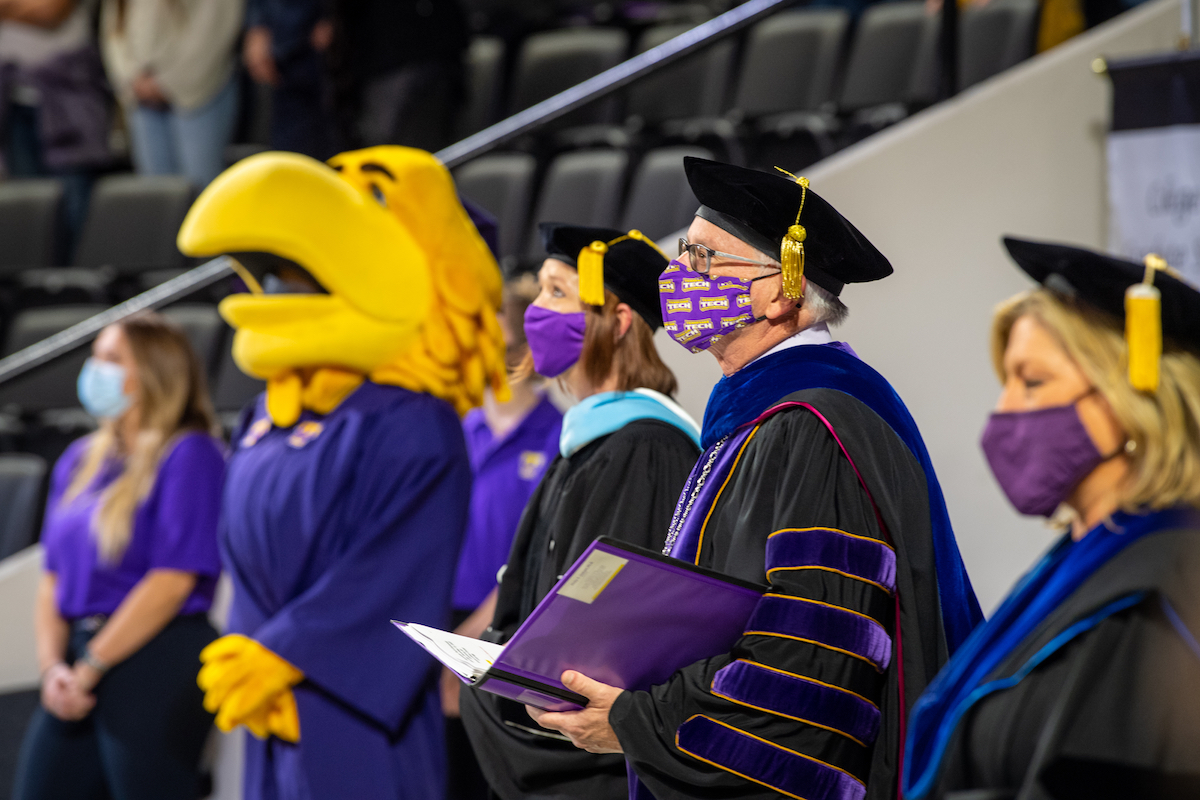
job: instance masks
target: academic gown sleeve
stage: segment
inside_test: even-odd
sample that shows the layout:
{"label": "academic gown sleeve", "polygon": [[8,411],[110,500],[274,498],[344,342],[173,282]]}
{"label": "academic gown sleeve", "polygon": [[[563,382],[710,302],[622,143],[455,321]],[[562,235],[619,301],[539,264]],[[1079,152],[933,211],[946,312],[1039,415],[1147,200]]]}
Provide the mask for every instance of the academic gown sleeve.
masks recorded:
{"label": "academic gown sleeve", "polygon": [[699,562],[730,574],[770,585],[732,652],[692,664],[648,692],[628,691],[619,696],[609,717],[627,758],[656,799],[794,797],[810,800],[861,798],[880,721],[880,705],[891,654],[895,554],[883,537],[870,500],[834,438],[815,415],[800,408],[774,414],[750,436],[707,522]]}
{"label": "academic gown sleeve", "polygon": [[[498,639],[507,640],[519,624],[522,583],[541,584],[535,602],[595,538],[607,536],[660,551],[680,492],[698,453],[695,445],[678,429],[658,421],[635,421],[569,459],[557,459],[527,507],[501,586],[496,620]],[[461,700],[463,720],[484,773],[495,794],[504,799],[586,797],[596,800],[627,797],[625,762],[620,755],[590,755],[535,724],[521,705],[480,690],[464,689]],[[538,561],[541,580],[528,572],[530,549],[543,549],[546,561]],[[547,512],[550,519],[538,519]]]}
{"label": "academic gown sleeve", "polygon": [[466,517],[471,476],[459,421],[450,406],[424,395],[401,408],[403,413],[379,414],[362,431],[357,472],[342,520],[352,527],[335,562],[313,583],[252,633],[255,639],[302,670],[307,680],[391,732],[398,729],[415,700],[427,689],[434,662],[392,627],[391,618],[442,627],[448,623],[451,587]]}

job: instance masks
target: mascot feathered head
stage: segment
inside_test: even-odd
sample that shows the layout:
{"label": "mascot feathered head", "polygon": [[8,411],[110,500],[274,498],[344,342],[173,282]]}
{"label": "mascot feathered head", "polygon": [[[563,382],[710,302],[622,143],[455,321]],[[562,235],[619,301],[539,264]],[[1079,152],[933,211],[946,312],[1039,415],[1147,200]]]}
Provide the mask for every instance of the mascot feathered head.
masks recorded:
{"label": "mascot feathered head", "polygon": [[[232,353],[242,371],[268,381],[268,409],[277,425],[294,425],[302,404],[325,414],[365,378],[443,397],[462,414],[481,403],[486,386],[502,400],[507,396],[503,337],[496,316],[500,307],[501,277],[494,258],[458,200],[450,173],[428,152],[402,147],[379,147],[338,155],[327,165],[294,153],[264,153],[243,160],[218,177],[200,196],[183,222],[178,241],[181,252],[195,256],[232,255],[252,292],[229,296],[219,305],[222,316],[237,329]],[[276,273],[294,278],[280,281]]]}

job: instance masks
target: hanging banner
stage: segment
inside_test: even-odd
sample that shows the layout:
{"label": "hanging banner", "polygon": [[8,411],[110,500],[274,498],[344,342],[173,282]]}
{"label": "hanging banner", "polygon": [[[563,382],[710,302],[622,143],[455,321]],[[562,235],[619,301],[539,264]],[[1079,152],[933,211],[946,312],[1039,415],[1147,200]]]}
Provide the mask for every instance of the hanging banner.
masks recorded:
{"label": "hanging banner", "polygon": [[1186,52],[1107,64],[1113,87],[1112,126],[1108,139],[1109,249],[1115,254],[1139,263],[1147,253],[1157,253],[1193,283],[1200,286],[1200,53]]}

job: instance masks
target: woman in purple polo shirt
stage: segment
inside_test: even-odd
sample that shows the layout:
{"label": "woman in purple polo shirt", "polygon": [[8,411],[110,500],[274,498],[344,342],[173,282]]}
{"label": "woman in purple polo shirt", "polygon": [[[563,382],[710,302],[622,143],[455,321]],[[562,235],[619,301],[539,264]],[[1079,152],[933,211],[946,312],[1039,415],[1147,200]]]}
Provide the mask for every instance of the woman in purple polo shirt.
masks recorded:
{"label": "woman in purple polo shirt", "polygon": [[195,681],[200,650],[217,636],[207,618],[220,568],[216,534],[224,460],[200,364],[182,332],[160,315],[146,312],[102,330],[77,383],[81,402],[101,422],[98,431],[70,445],[53,471],[42,538],[46,560],[34,613],[37,654],[42,673],[41,708],[35,713],[22,748],[13,795],[18,800],[107,797],[119,800],[201,797],[199,758],[212,722]]}

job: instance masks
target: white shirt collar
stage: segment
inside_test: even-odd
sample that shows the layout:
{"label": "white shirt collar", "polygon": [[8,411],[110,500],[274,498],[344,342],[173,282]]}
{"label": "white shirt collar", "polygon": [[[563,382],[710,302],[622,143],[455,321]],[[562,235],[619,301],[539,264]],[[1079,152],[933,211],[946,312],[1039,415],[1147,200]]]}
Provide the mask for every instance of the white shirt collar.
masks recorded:
{"label": "white shirt collar", "polygon": [[795,347],[805,345],[815,345],[828,344],[834,341],[827,324],[822,322],[805,329],[782,341],[750,362],[751,363],[778,352]]}

